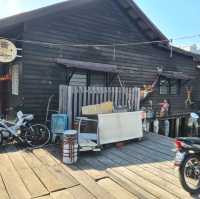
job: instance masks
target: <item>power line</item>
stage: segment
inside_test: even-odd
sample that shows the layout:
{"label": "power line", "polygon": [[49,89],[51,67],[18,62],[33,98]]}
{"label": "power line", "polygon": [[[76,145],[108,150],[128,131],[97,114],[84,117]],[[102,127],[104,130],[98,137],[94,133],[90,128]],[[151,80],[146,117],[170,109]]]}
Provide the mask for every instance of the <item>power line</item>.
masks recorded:
{"label": "power line", "polygon": [[181,40],[190,39],[200,37],[200,34],[194,34],[196,35],[191,35],[176,37],[171,39],[157,40],[150,41],[138,42],[121,43],[105,44],[73,44],[65,43],[67,42],[60,44],[62,43],[53,43],[49,42],[35,41],[11,38],[6,38],[0,37],[0,39],[8,39],[12,41],[19,42],[34,44],[49,46],[56,47],[56,46],[61,47],[65,47],[63,46],[70,47],[113,47],[128,46],[133,46],[144,45],[151,44],[162,43],[166,43],[166,42],[170,44],[171,45],[174,41]]}

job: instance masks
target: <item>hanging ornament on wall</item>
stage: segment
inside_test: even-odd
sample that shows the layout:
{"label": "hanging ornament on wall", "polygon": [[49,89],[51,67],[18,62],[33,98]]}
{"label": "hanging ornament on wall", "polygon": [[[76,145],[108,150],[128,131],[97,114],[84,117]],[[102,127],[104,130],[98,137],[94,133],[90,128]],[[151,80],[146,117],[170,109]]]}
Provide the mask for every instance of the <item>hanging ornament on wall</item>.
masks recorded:
{"label": "hanging ornament on wall", "polygon": [[0,39],[0,63],[9,63],[13,61],[14,61],[17,56],[17,49],[16,47],[12,42],[5,39]]}
{"label": "hanging ornament on wall", "polygon": [[0,76],[0,81],[7,81],[11,80],[11,75],[9,74],[4,75]]}
{"label": "hanging ornament on wall", "polygon": [[186,98],[185,103],[186,107],[188,107],[188,106],[193,104],[191,97],[192,99],[192,87],[186,87],[187,100]]}

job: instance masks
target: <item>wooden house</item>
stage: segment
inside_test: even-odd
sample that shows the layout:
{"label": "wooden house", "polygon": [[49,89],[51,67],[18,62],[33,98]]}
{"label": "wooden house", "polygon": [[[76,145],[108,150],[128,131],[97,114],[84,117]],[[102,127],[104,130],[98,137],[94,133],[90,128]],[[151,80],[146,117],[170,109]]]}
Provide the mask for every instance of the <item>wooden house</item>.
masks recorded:
{"label": "wooden house", "polygon": [[[152,100],[154,110],[159,111],[159,103],[164,99],[168,99],[170,104],[170,112],[169,117],[174,118],[183,116],[193,110],[198,111],[198,96],[197,79],[200,73],[196,67],[199,62],[199,57],[195,55],[171,46],[169,41],[132,0],[72,0],[6,18],[0,20],[0,37],[6,38],[14,43],[17,47],[21,56],[11,63],[7,64],[0,64],[0,72],[2,76],[14,70],[16,74],[12,76],[12,81],[0,81],[0,106],[1,112],[5,113],[7,108],[23,102],[25,112],[34,113],[39,120],[44,120],[46,108],[49,96],[53,94],[58,95],[59,85],[64,84],[78,86],[98,86],[107,87],[120,86],[116,74],[119,74],[123,86],[128,87],[138,87],[142,90],[144,85],[153,86],[154,88],[152,93],[142,101],[142,106],[148,105],[149,100]],[[187,85],[192,87],[192,98],[193,104],[185,106],[187,95],[186,89]],[[161,42],[151,42],[153,41],[163,41]]]}

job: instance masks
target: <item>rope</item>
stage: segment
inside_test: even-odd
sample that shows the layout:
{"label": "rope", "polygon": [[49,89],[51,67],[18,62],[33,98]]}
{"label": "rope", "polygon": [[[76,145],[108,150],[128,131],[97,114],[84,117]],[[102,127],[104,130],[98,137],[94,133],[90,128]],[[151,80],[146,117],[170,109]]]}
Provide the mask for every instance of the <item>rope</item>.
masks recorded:
{"label": "rope", "polygon": [[126,43],[108,44],[74,44],[70,44],[65,42],[61,44],[57,43],[43,42],[39,41],[23,40],[12,38],[6,38],[0,37],[0,39],[8,39],[13,41],[26,43],[42,45],[51,46],[53,47],[58,46],[75,47],[106,47],[129,46],[145,45],[149,44],[164,43],[169,43],[171,41],[182,40],[195,38],[200,37],[200,34],[194,34],[196,35],[191,35],[178,37],[174,38],[161,40],[157,40],[141,42],[132,42]]}

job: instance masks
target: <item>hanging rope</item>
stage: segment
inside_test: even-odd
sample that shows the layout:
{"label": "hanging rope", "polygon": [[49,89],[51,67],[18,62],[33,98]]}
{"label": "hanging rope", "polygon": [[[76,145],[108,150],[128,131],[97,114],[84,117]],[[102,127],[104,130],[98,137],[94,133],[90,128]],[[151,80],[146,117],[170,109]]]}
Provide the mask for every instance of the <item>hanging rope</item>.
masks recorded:
{"label": "hanging rope", "polygon": [[113,61],[116,61],[116,48],[114,44],[113,49]]}
{"label": "hanging rope", "polygon": [[194,34],[196,35],[191,35],[179,37],[168,39],[161,40],[157,40],[142,42],[132,42],[126,43],[108,44],[72,44],[63,42],[61,43],[56,43],[44,42],[38,41],[24,40],[12,38],[8,38],[0,37],[0,39],[8,39],[12,41],[22,42],[26,43],[35,44],[41,45],[54,47],[57,46],[80,47],[111,47],[116,46],[114,47],[121,46],[130,46],[145,45],[149,44],[164,43],[169,43],[171,41],[182,40],[195,38],[200,37],[200,34]]}

